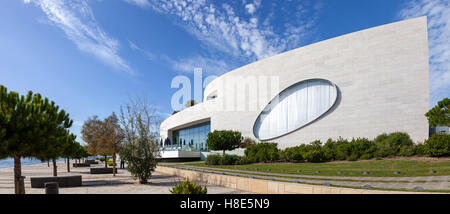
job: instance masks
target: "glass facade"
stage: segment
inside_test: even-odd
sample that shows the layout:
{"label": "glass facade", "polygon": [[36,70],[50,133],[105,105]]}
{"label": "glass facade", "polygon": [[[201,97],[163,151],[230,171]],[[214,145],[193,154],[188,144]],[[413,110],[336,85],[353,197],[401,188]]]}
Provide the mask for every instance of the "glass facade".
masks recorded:
{"label": "glass facade", "polygon": [[206,142],[208,134],[210,131],[210,122],[205,123],[186,128],[178,130],[173,131],[172,136],[172,142],[175,144],[173,145],[179,149],[185,150],[200,151],[206,151],[208,150]]}

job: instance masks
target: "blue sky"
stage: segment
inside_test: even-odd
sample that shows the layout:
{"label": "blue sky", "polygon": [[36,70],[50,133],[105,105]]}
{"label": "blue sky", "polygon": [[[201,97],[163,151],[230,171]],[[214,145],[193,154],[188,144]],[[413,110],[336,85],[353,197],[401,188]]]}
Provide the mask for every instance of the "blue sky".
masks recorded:
{"label": "blue sky", "polygon": [[261,0],[212,1],[206,0],[200,1],[106,0],[9,0],[0,2],[0,84],[24,94],[29,90],[41,93],[69,112],[74,121],[72,131],[80,137],[79,133],[83,122],[90,116],[97,115],[102,119],[128,101],[128,97],[138,95],[145,96],[156,105],[158,114],[165,117],[173,111],[170,105],[172,95],[177,89],[171,89],[171,80],[178,75],[188,75],[191,79],[194,67],[202,67],[205,73],[218,75],[247,64],[288,50],[356,31],[413,17],[428,15],[429,26],[431,106],[441,99],[450,95],[450,4],[448,0],[288,0],[267,1]]}

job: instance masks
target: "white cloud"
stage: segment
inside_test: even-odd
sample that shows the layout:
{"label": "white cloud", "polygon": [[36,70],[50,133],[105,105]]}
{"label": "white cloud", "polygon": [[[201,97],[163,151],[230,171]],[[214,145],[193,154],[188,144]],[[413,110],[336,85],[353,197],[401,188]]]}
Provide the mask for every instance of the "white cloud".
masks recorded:
{"label": "white cloud", "polygon": [[133,42],[129,40],[129,45],[131,49],[140,53],[144,55],[147,59],[151,61],[164,62],[168,64],[173,70],[185,73],[193,73],[195,68],[201,68],[205,73],[212,74],[222,74],[230,70],[231,66],[226,63],[222,60],[213,59],[213,58],[204,57],[199,55],[185,58],[178,59],[176,60],[171,58],[166,55],[160,55],[152,53],[140,47]]}
{"label": "white cloud", "polygon": [[260,4],[261,6],[261,0],[257,0],[253,1],[253,3],[246,4],[245,7],[245,8],[249,14],[251,14],[255,13],[256,9],[259,8]]}
{"label": "white cloud", "polygon": [[129,41],[129,45],[131,49],[139,52],[146,56],[147,59],[150,60],[154,60],[156,57],[156,55],[148,51],[141,48],[137,45],[131,41]]}
{"label": "white cloud", "polygon": [[195,68],[202,68],[202,69],[205,73],[214,74],[222,74],[229,71],[230,67],[228,64],[221,60],[218,60],[204,57],[200,56],[193,56],[195,57],[186,58],[178,60],[174,60],[167,57],[165,57],[166,61],[168,61],[171,65],[173,69],[179,71],[187,73],[193,73]]}
{"label": "white cloud", "polygon": [[427,16],[428,18],[430,68],[431,99],[431,103],[433,106],[436,102],[444,97],[450,97],[450,2],[447,0],[415,0],[408,3],[404,9],[400,11],[399,16],[402,18],[412,18],[422,16]]}
{"label": "white cloud", "polygon": [[128,65],[126,61],[117,54],[119,46],[118,41],[108,36],[106,32],[104,32],[98,24],[86,0],[76,0],[68,2],[61,0],[24,0],[25,3],[33,3],[43,10],[51,24],[56,26],[63,30],[68,39],[74,42],[80,50],[93,55],[107,64],[119,70],[129,73],[134,73]]}
{"label": "white cloud", "polygon": [[[212,49],[227,53],[231,57],[252,61],[268,57],[298,46],[302,38],[309,33],[315,21],[315,16],[310,14],[306,16],[304,12],[314,13],[316,11],[306,11],[302,5],[303,1],[290,3],[295,4],[298,10],[294,10],[293,14],[284,13],[283,20],[278,20],[278,23],[290,22],[284,26],[275,24],[274,19],[279,17],[271,15],[267,16],[263,15],[257,18],[256,13],[259,8],[263,7],[261,0],[255,0],[250,3],[239,4],[236,9],[235,2],[220,3],[216,1],[206,0],[193,1],[189,0],[163,1],[149,0],[150,8],[160,13],[167,14],[175,18],[175,22],[184,28],[198,39],[208,46],[208,49]],[[251,17],[244,17],[234,11],[241,9],[247,10]],[[268,2],[269,11],[273,9],[275,2]]]}
{"label": "white cloud", "polygon": [[146,7],[150,6],[150,2],[149,4],[148,0],[125,0],[125,2],[129,3],[134,4],[141,7]]}
{"label": "white cloud", "polygon": [[255,4],[249,4],[245,5],[245,7],[246,8],[248,13],[253,14],[254,13],[256,9],[254,5]]}

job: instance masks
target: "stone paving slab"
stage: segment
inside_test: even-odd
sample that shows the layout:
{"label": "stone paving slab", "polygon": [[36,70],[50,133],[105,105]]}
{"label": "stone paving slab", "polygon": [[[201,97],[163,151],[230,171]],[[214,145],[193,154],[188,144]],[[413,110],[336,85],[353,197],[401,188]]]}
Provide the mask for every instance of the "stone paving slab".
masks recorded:
{"label": "stone paving slab", "polygon": [[[61,188],[59,189],[60,194],[170,194],[170,190],[181,178],[174,176],[169,176],[158,173],[154,173],[149,184],[140,184],[132,178],[128,171],[121,169],[118,170],[118,174],[114,177],[110,174],[105,174],[91,175],[89,172],[89,168],[72,168],[70,173],[66,171],[66,164],[63,162],[57,162],[58,176],[77,175],[82,175],[82,179],[83,183],[81,187]],[[30,177],[39,176],[52,176],[52,166],[48,167],[46,162],[43,164],[39,164],[27,166],[22,166],[22,172],[23,176],[26,176],[25,183],[26,194],[44,194],[46,189],[31,188]],[[7,168],[5,169],[0,169],[0,194],[14,194],[13,169],[11,168]],[[209,195],[210,194],[243,194],[249,192],[240,191],[235,189],[214,185],[199,183],[201,185],[207,185]],[[104,165],[100,164],[94,167],[104,167]]]}

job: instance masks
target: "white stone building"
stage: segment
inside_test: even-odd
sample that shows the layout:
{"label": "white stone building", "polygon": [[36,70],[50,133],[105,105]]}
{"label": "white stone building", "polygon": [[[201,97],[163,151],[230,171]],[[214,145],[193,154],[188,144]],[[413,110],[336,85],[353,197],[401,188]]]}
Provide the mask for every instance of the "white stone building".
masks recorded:
{"label": "white stone building", "polygon": [[[427,17],[420,17],[364,30],[316,43],[261,60],[231,71],[217,78],[208,84],[204,91],[204,102],[179,112],[166,119],[160,126],[161,139],[165,139],[165,146],[179,150],[199,151],[182,155],[194,158],[199,157],[202,151],[206,150],[206,134],[214,130],[238,130],[244,136],[266,141],[277,142],[280,148],[290,147],[316,140],[325,141],[329,138],[348,138],[365,137],[371,139],[382,133],[389,133],[399,131],[408,133],[415,142],[424,141],[428,136],[429,129],[425,114],[429,109],[429,87]],[[180,157],[181,151],[170,151],[170,157]]]}

